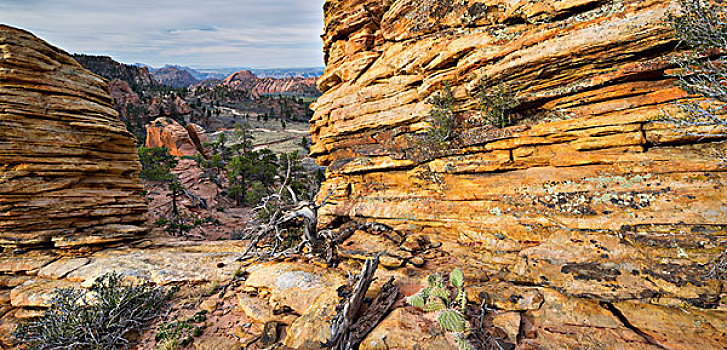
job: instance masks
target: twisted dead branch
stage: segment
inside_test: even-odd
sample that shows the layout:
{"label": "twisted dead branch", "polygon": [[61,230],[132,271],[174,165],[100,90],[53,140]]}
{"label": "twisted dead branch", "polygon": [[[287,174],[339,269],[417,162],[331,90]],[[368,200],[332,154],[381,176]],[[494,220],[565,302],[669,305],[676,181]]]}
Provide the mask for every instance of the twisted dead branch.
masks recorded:
{"label": "twisted dead branch", "polygon": [[394,284],[394,276],[389,281],[383,285],[380,292],[370,304],[368,308],[364,308],[365,296],[374,280],[374,276],[379,264],[379,257],[377,256],[366,261],[355,285],[349,296],[337,307],[337,313],[331,326],[331,332],[332,336],[329,342],[321,345],[334,350],[356,350],[361,342],[381,321],[388,313],[400,296],[399,287]]}
{"label": "twisted dead branch", "polygon": [[289,184],[291,180],[291,165],[289,161],[284,178],[276,193],[263,198],[260,205],[253,209],[263,219],[259,219],[257,225],[252,225],[245,229],[242,239],[250,241],[250,245],[239,260],[254,262],[282,259],[305,253],[318,257],[324,258],[330,263],[335,259],[334,246],[340,242],[340,237],[334,237],[333,231],[325,230],[317,231],[317,221],[318,211],[325,205],[330,204],[329,199],[337,188],[333,189],[323,200],[320,204],[307,201],[299,201],[295,192]]}

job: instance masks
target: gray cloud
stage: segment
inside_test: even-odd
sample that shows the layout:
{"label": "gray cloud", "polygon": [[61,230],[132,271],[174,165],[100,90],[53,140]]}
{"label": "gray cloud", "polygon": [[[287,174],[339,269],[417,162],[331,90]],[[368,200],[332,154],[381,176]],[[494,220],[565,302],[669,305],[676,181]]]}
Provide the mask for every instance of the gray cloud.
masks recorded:
{"label": "gray cloud", "polygon": [[126,63],[142,62],[155,66],[160,66],[168,63],[186,65],[199,68],[228,67],[304,67],[323,66],[320,39],[323,24],[322,11],[323,0],[0,0],[0,22],[26,29],[57,46],[71,52],[109,55]]}

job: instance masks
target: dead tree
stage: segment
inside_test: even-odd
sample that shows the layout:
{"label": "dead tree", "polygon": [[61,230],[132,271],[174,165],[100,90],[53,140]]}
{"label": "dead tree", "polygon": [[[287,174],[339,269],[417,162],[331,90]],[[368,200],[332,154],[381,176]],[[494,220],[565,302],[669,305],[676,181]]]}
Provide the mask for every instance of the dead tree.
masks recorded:
{"label": "dead tree", "polygon": [[[320,204],[306,201],[299,201],[295,192],[289,185],[291,178],[291,165],[289,161],[285,176],[277,192],[264,198],[261,204],[253,209],[257,212],[265,214],[266,218],[264,222],[248,227],[243,234],[243,238],[251,242],[246,251],[239,260],[243,261],[251,259],[255,261],[279,259],[306,252],[315,256],[324,258],[330,263],[334,258],[331,246],[337,244],[340,240],[330,231],[325,230],[318,232],[317,227],[317,218],[319,209],[325,205],[330,204],[329,199],[336,189],[332,190]],[[291,247],[285,244],[291,242],[299,242]]]}
{"label": "dead tree", "polygon": [[348,296],[337,308],[337,313],[331,326],[331,338],[329,342],[321,345],[334,350],[352,350],[357,349],[360,343],[381,321],[386,315],[400,296],[399,287],[394,284],[394,276],[382,286],[381,291],[371,303],[368,308],[364,308],[366,294],[375,278],[374,276],[379,264],[379,256],[365,262],[354,288]]}

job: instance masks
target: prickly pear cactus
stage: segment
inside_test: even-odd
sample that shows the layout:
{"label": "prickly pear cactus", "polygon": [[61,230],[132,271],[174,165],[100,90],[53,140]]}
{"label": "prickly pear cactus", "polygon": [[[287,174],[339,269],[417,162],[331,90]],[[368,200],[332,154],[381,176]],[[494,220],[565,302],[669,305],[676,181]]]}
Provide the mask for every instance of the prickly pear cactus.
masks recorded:
{"label": "prickly pear cactus", "polygon": [[460,333],[468,332],[467,331],[469,327],[469,323],[463,314],[457,310],[450,309],[446,309],[441,311],[438,316],[437,320],[444,330],[451,332]]}
{"label": "prickly pear cactus", "polygon": [[428,312],[437,312],[437,320],[440,325],[445,331],[454,333],[454,340],[460,350],[475,350],[467,339],[470,325],[466,316],[467,296],[464,287],[465,278],[463,272],[458,269],[454,269],[449,276],[449,282],[453,288],[456,297],[452,300],[453,290],[448,287],[443,277],[437,274],[430,275],[427,279],[428,286],[417,293],[407,298],[407,303]]}

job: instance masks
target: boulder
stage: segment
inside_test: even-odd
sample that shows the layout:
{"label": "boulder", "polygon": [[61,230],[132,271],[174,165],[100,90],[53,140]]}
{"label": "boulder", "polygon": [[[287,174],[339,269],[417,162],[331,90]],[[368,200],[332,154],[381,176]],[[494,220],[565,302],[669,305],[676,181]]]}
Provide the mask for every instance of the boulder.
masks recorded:
{"label": "boulder", "polygon": [[271,291],[271,301],[279,304],[288,306],[298,313],[303,314],[311,307],[321,295],[335,290],[346,282],[346,278],[338,271],[305,264],[287,263],[272,263],[253,266],[247,270],[250,274],[246,281],[246,286]]}

